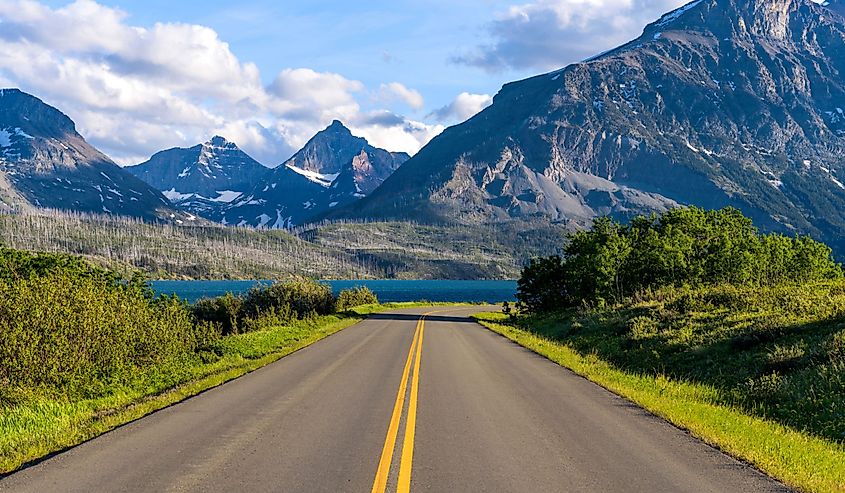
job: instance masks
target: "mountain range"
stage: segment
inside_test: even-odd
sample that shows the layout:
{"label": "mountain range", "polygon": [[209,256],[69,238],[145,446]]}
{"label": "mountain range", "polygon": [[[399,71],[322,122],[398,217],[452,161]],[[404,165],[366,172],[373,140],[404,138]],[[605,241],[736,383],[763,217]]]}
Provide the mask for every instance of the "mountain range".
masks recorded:
{"label": "mountain range", "polygon": [[765,231],[813,235],[845,253],[845,78],[845,0],[831,0],[822,5],[809,0],[695,0],[646,26],[641,36],[617,48],[558,70],[505,85],[488,108],[461,124],[448,128],[413,157],[373,147],[337,120],[313,137],[299,152],[275,168],[264,167],[222,136],[191,148],[162,151],[143,164],[123,170],[81,138],[66,115],[15,89],[0,92],[0,206],[7,210],[48,207],[161,219],[177,208],[225,224],[279,229],[324,219],[411,220],[422,223],[479,225],[512,221],[525,224],[548,221],[574,228],[586,227],[596,216],[609,215],[622,219],[686,204],[709,208],[738,207]]}
{"label": "mountain range", "polygon": [[356,137],[340,121],[334,120],[330,126],[315,135],[303,148],[261,180],[249,191],[221,211],[220,222],[231,224],[278,228],[299,225],[328,213],[332,209],[353,203],[374,190],[402,164],[410,158],[407,154],[390,152],[371,146],[364,138]]}
{"label": "mountain range", "polygon": [[403,163],[411,157],[404,153],[393,153],[371,146],[364,138],[356,137],[340,121],[334,120],[330,126],[316,134],[300,151],[276,168],[265,167],[235,145],[219,135],[205,143],[189,148],[176,148],[158,152],[145,162],[125,169],[164,193],[175,206],[223,224],[264,228],[284,228],[302,224],[335,208],[352,203],[374,190]]}

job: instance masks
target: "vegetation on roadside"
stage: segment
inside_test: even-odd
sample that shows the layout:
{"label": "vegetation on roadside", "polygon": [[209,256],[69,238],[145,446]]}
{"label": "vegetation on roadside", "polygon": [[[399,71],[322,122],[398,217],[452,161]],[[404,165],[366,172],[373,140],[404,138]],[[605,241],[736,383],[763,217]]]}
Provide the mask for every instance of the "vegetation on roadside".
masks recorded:
{"label": "vegetation on roadside", "polygon": [[336,307],[337,311],[343,311],[364,305],[377,305],[379,302],[377,296],[368,288],[364,286],[360,286],[354,288],[342,291],[339,295],[337,300]]}
{"label": "vegetation on roadside", "polygon": [[328,286],[305,280],[293,280],[250,291],[244,298],[228,295],[191,306],[175,297],[156,297],[139,275],[126,279],[74,257],[0,250],[0,473],[11,471],[25,462],[92,437],[118,425],[268,363],[360,320],[361,316],[349,310],[359,303],[375,301],[358,291],[342,294],[344,313],[337,313],[338,302]]}
{"label": "vegetation on roadside", "polygon": [[525,267],[519,285],[517,309],[487,320],[491,328],[603,384],[796,487],[813,491],[845,491],[845,280],[828,247],[809,238],[759,234],[748,219],[732,208],[714,212],[682,207],[660,216],[640,217],[625,226],[603,218],[591,230],[572,234],[562,257],[539,258]]}

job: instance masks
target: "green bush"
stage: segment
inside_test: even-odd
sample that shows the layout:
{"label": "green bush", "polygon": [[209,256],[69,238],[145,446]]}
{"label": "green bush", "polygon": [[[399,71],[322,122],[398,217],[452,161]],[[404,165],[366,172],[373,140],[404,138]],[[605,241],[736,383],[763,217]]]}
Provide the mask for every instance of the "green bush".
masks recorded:
{"label": "green bush", "polygon": [[243,298],[227,293],[226,295],[215,298],[207,298],[199,300],[191,307],[191,311],[197,321],[215,324],[219,329],[220,334],[224,336],[241,332],[241,321],[243,306]]}
{"label": "green bush", "polygon": [[276,318],[290,320],[297,318],[301,319],[315,314],[320,315],[326,315],[334,313],[335,307],[335,299],[331,289],[328,285],[306,280],[291,281],[276,283],[267,287],[255,287],[248,292],[243,303],[243,318],[257,319],[261,316],[272,311]]}
{"label": "green bush", "polygon": [[523,269],[522,274],[518,282],[517,301],[516,308],[521,311],[525,311],[533,313],[540,312],[550,312],[561,309],[571,304],[573,300],[568,290],[569,286],[563,273],[564,265],[563,259],[559,255],[546,258],[532,259],[528,265]]}
{"label": "green bush", "polygon": [[831,362],[843,365],[845,365],[845,329],[831,335],[827,341],[825,342],[823,351],[827,359]]}
{"label": "green bush", "polygon": [[76,276],[95,277],[117,281],[117,276],[104,270],[94,267],[78,256],[59,254],[33,253],[4,248],[0,248],[0,280],[9,282],[17,280],[46,275],[51,273],[62,272]]}
{"label": "green bush", "polygon": [[378,304],[378,298],[370,289],[364,286],[361,286],[341,291],[337,299],[336,306],[336,311],[344,311],[359,306],[373,304]]}
{"label": "green bush", "polygon": [[8,282],[0,282],[0,387],[46,387],[72,392],[89,392],[96,382],[130,377],[134,368],[162,363],[192,352],[201,345],[217,337],[208,324],[195,324],[184,304],[177,299],[165,297],[153,300],[146,291],[130,283],[115,283],[107,279],[83,277],[64,271]]}

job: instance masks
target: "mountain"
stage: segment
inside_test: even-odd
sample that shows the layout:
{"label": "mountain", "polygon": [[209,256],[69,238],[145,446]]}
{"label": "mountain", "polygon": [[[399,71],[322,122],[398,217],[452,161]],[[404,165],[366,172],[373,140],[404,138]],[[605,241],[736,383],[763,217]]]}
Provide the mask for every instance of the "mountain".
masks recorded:
{"label": "mountain", "polygon": [[244,225],[279,228],[302,224],[331,210],[354,202],[372,192],[402,164],[411,157],[404,153],[394,153],[374,147],[363,138],[354,136],[341,122],[334,120],[330,126],[316,134],[304,147],[288,160],[273,170],[251,190],[223,210],[219,220],[226,224]]}
{"label": "mountain", "polygon": [[446,130],[400,168],[373,194],[329,217],[414,219],[419,221],[479,223],[512,218],[548,217],[558,222],[579,225],[598,215],[624,216],[684,203],[713,208],[735,205],[765,230],[809,234],[845,250],[845,78],[845,9],[841,0],[820,5],[808,0],[697,0],[665,15],[645,28],[641,37],[608,52],[557,71],[505,85],[495,97],[492,105],[470,120]]}
{"label": "mountain", "polygon": [[845,1],[841,0],[831,0],[823,2],[823,5],[829,9],[834,11],[840,15],[845,16]]}
{"label": "mountain", "polygon": [[142,218],[148,220],[177,218],[177,214],[163,195],[145,183],[126,172],[105,155],[87,143],[76,130],[74,122],[64,114],[33,96],[16,89],[2,89],[0,93],[0,211],[15,212],[46,208],[92,213],[107,213]]}
{"label": "mountain", "polygon": [[190,148],[174,148],[156,153],[147,162],[124,169],[164,193],[174,205],[205,217],[213,217],[219,214],[220,210],[269,174],[270,170],[259,163],[231,142],[220,136],[216,136],[207,142]]}
{"label": "mountain", "polygon": [[403,163],[411,157],[405,153],[394,153],[371,146],[366,139],[353,136],[350,130],[338,120],[334,120],[329,127],[315,135],[304,147],[284,163],[285,166],[316,173],[330,175],[348,173],[348,179],[358,185],[362,193],[368,194],[374,190]]}

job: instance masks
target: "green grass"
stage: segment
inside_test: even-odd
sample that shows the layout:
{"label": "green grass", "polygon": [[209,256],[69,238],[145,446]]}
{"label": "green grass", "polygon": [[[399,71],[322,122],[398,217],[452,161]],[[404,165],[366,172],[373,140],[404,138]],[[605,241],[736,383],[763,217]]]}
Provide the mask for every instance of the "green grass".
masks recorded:
{"label": "green grass", "polygon": [[[837,322],[820,322],[835,308],[804,303],[785,311],[786,299],[774,299],[783,292],[770,292],[757,295],[742,293],[730,299],[754,306],[736,307],[700,306],[685,313],[673,312],[672,305],[685,294],[671,295],[664,293],[611,310],[563,314],[543,319],[509,318],[502,314],[484,314],[475,316],[484,326],[637,404],[712,445],[797,489],[810,492],[845,492],[845,447],[840,440],[824,436],[824,419],[817,419],[831,405],[838,406],[836,394],[825,395],[823,385],[804,397],[793,396],[793,401],[807,400],[811,403],[782,401],[782,408],[804,409],[806,426],[797,426],[798,417],[793,411],[781,416],[767,407],[766,399],[748,399],[755,382],[794,378],[793,390],[808,384],[806,372],[830,373],[829,362],[821,362],[817,343],[828,340]],[[777,366],[774,372],[759,355],[770,355],[766,361],[781,357],[771,346],[796,342],[794,331],[782,330],[779,337],[760,338],[748,348],[744,340],[782,325],[803,327],[803,357],[813,352],[806,362]],[[821,297],[838,296],[836,289],[814,289]],[[791,358],[800,352],[786,349],[783,357]],[[841,419],[832,415],[830,423],[835,429]],[[708,293],[685,293],[700,298]],[[655,310],[671,321],[660,319]],[[738,368],[745,368],[741,375],[736,374]],[[804,299],[799,292],[793,299]],[[717,349],[707,352],[715,344]]]}

